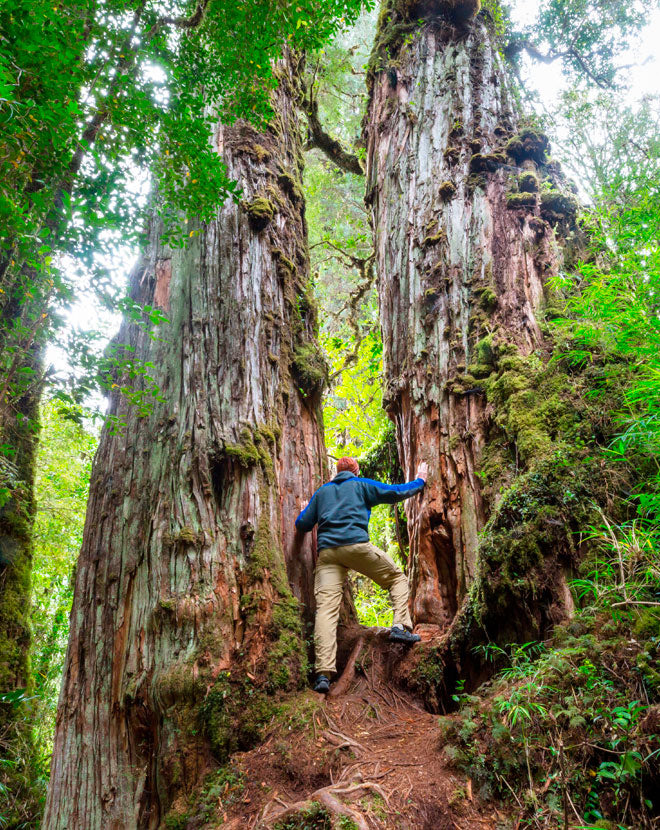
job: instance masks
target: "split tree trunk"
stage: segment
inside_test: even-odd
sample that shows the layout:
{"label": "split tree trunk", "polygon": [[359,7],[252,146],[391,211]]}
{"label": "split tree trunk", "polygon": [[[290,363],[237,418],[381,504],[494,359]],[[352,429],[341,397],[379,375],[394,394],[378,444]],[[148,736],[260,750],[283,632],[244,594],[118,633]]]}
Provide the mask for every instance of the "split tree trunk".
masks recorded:
{"label": "split tree trunk", "polygon": [[395,421],[402,466],[410,478],[419,460],[429,461],[431,475],[423,498],[408,503],[411,544],[413,614],[415,622],[448,627],[478,572],[479,533],[491,513],[499,486],[518,463],[515,428],[508,431],[507,460],[500,456],[501,470],[486,490],[482,485],[485,448],[502,438],[502,418],[496,402],[510,394],[497,386],[505,368],[504,359],[527,362],[546,348],[537,316],[547,299],[546,282],[556,271],[560,254],[551,225],[567,228],[576,205],[565,196],[562,211],[553,214],[551,201],[539,195],[539,179],[548,179],[558,199],[559,170],[547,157],[547,139],[533,131],[520,131],[519,117],[495,43],[492,20],[476,0],[432,0],[414,4],[391,1],[383,10],[371,65],[369,107],[365,123],[367,144],[367,203],[371,205],[379,276],[388,411]]}
{"label": "split tree trunk", "polygon": [[[117,341],[135,348],[123,356],[148,361],[163,400],[154,401],[152,414],[142,418],[124,395],[112,395],[110,413],[127,424],[116,435],[105,428],[94,465],[83,546],[78,565],[70,637],[59,708],[45,829],[123,830],[160,827],[168,810],[176,814],[209,767],[212,753],[219,761],[258,738],[260,725],[271,717],[273,700],[306,681],[306,658],[298,600],[312,613],[312,539],[294,538],[294,521],[303,501],[321,481],[325,460],[318,403],[326,369],[315,344],[315,312],[308,293],[308,261],[296,100],[298,68],[292,60],[281,67],[274,125],[262,135],[245,123],[216,129],[217,147],[243,191],[241,206],[227,200],[209,226],[190,228],[196,235],[186,251],[163,250],[154,231],[150,250],[130,278],[133,299],[164,310],[171,322],[156,328],[126,320]],[[126,372],[116,382],[128,384]]]}

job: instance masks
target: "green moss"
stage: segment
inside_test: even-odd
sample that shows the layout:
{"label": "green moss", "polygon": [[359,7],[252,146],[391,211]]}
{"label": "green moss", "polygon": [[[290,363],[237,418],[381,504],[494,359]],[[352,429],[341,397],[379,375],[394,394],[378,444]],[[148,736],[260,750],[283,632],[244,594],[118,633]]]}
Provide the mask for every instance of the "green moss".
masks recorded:
{"label": "green moss", "polygon": [[204,731],[216,759],[222,763],[226,762],[231,754],[237,751],[246,751],[261,740],[264,727],[272,717],[275,711],[275,701],[264,692],[255,687],[247,677],[232,680],[229,672],[224,672],[209,690],[199,710]]}
{"label": "green moss", "polygon": [[324,356],[318,345],[314,342],[298,343],[294,349],[291,367],[294,378],[298,386],[306,397],[315,397],[320,395],[328,380],[328,367]]}
{"label": "green moss", "polygon": [[271,200],[264,196],[260,195],[255,197],[251,202],[247,203],[246,210],[251,227],[256,231],[260,231],[266,228],[272,220],[276,211],[276,207]]}
{"label": "green moss", "polygon": [[656,638],[660,639],[660,609],[654,608],[648,608],[641,611],[634,623],[633,628],[633,632],[636,638],[641,641]]}
{"label": "green moss", "polygon": [[304,202],[304,195],[302,187],[300,183],[291,173],[284,171],[278,177],[277,181],[282,189],[294,203],[298,204]]}
{"label": "green moss", "polygon": [[546,219],[552,223],[563,219],[574,220],[580,207],[577,200],[573,195],[564,193],[558,190],[552,190],[541,193],[541,215]]}
{"label": "green moss", "polygon": [[535,193],[539,191],[539,181],[537,175],[531,171],[524,171],[518,178],[518,184],[519,190],[523,193]]}
{"label": "green moss", "polygon": [[322,805],[316,802],[312,802],[311,806],[302,810],[296,814],[280,821],[274,825],[273,830],[332,830],[333,826],[332,816]]}
{"label": "green moss", "polygon": [[[244,795],[246,778],[245,774],[231,764],[227,764],[209,773],[196,793],[188,799],[188,804],[180,806],[176,805],[170,811],[165,820],[165,826],[169,827],[168,820],[172,821],[172,828],[193,826],[198,827],[204,826],[216,827],[219,816],[236,804]],[[182,825],[175,823],[181,817],[186,822]]]}
{"label": "green moss", "polygon": [[224,455],[246,469],[260,465],[270,481],[274,469],[271,452],[275,442],[275,435],[270,427],[258,424],[252,427],[245,427],[241,430],[240,441],[236,443],[226,442],[223,449]]}
{"label": "green moss", "polygon": [[183,526],[178,533],[173,537],[173,541],[177,541],[182,542],[186,544],[193,544],[197,542],[197,534],[193,528],[188,526]]}
{"label": "green moss", "polygon": [[509,193],[506,197],[506,203],[507,209],[517,209],[531,207],[535,207],[537,203],[537,198],[535,193],[523,192],[521,193]]}
{"label": "green moss", "polygon": [[224,447],[224,453],[230,458],[238,463],[242,467],[247,468],[259,464],[261,460],[261,456],[256,446],[252,441],[249,441],[238,444],[226,443]]}
{"label": "green moss", "polygon": [[509,140],[506,146],[506,153],[513,158],[519,164],[529,159],[541,164],[545,162],[547,153],[549,152],[549,141],[546,135],[529,128],[523,130],[518,134]]}
{"label": "green moss", "polygon": [[280,252],[278,260],[279,266],[281,270],[290,276],[295,276],[296,270],[294,263]]}
{"label": "green moss", "polygon": [[274,720],[274,726],[285,733],[300,732],[308,733],[313,730],[314,717],[325,708],[318,696],[310,695],[306,692],[301,692],[296,695],[288,698],[278,707]]}
{"label": "green moss", "polygon": [[660,693],[660,639],[656,636],[649,641],[637,656],[636,661],[636,667],[643,679],[646,687],[656,698]]}
{"label": "green moss", "polygon": [[502,165],[506,164],[506,158],[505,154],[498,152],[485,154],[479,153],[473,155],[470,160],[469,167],[469,172],[473,174],[486,173],[495,173]]}
{"label": "green moss", "polygon": [[[250,585],[259,584],[268,579],[280,597],[291,597],[282,551],[277,538],[272,527],[268,510],[264,508],[260,517],[249,555],[246,570],[246,576]],[[264,505],[268,501],[264,499]]]}
{"label": "green moss", "polygon": [[168,830],[186,830],[190,816],[187,810],[181,811],[177,808],[173,808],[166,814],[164,821],[164,827]]}
{"label": "green moss", "polygon": [[496,351],[494,335],[490,334],[477,342],[476,349],[479,363],[489,367],[494,367]]}
{"label": "green moss", "polygon": [[454,165],[459,162],[460,156],[460,149],[456,147],[451,146],[446,149],[444,153],[444,157],[446,161],[449,165]]}
{"label": "green moss", "polygon": [[233,147],[234,152],[245,153],[260,163],[264,163],[270,160],[271,156],[271,152],[265,147],[258,143],[252,144],[245,142]]}
{"label": "green moss", "polygon": [[426,229],[427,235],[422,242],[422,247],[425,248],[446,241],[447,237],[446,231],[444,228],[440,228],[435,234],[431,232],[435,226],[436,222],[430,222]]}
{"label": "green moss", "polygon": [[482,391],[482,388],[475,378],[475,377],[469,374],[463,374],[457,376],[450,381],[448,385],[448,390],[454,394],[461,395],[477,391]]}
{"label": "green moss", "polygon": [[270,582],[277,594],[272,610],[271,624],[263,629],[267,636],[261,661],[253,667],[250,675],[225,671],[215,680],[199,709],[202,724],[216,758],[223,763],[235,751],[248,749],[262,738],[264,728],[280,710],[279,695],[300,689],[305,683],[308,670],[308,662],[303,636],[301,610],[298,602],[291,593],[281,551],[270,523],[268,512],[263,510],[245,571],[247,582],[241,601],[242,613],[257,612],[263,605],[263,584]]}
{"label": "green moss", "polygon": [[439,195],[441,200],[446,202],[451,200],[455,195],[457,191],[455,184],[451,181],[448,180],[441,183],[439,189]]}
{"label": "green moss", "polygon": [[268,682],[271,689],[288,689],[292,679],[292,672],[288,661],[301,655],[301,640],[299,635],[285,632],[280,637],[276,644],[270,649],[267,668]]}
{"label": "green moss", "polygon": [[491,312],[498,306],[498,297],[494,290],[489,285],[475,290],[475,294],[479,299],[479,304],[486,312]]}

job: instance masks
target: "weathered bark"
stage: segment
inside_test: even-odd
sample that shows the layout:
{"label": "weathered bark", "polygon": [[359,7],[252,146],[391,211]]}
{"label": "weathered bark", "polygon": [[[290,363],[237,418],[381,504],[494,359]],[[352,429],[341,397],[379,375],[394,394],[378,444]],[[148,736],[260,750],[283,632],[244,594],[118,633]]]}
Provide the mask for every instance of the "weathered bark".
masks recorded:
{"label": "weathered bark", "polygon": [[262,135],[245,123],[216,129],[217,147],[244,193],[241,206],[227,200],[219,209],[217,219],[199,229],[185,252],[164,250],[154,232],[150,250],[130,278],[133,298],[164,310],[171,322],[154,331],[125,321],[117,341],[134,347],[136,357],[149,361],[162,398],[147,417],[140,417],[124,396],[112,395],[110,412],[128,425],[116,435],[105,429],[94,464],[85,534],[77,572],[70,638],[60,702],[45,828],[156,828],[169,810],[182,812],[186,794],[199,784],[213,754],[219,759],[256,739],[276,697],[306,681],[306,659],[298,599],[312,612],[312,539],[294,538],[293,522],[303,499],[320,483],[325,461],[318,402],[326,369],[315,345],[315,313],[308,291],[308,259],[301,177],[300,130],[296,114],[297,68],[292,60],[281,67],[274,125]]}
{"label": "weathered bark", "polygon": [[[508,357],[512,367],[543,353],[545,346],[538,315],[548,299],[546,281],[556,271],[560,255],[552,225],[567,229],[575,212],[574,200],[557,190],[561,175],[547,157],[547,139],[531,130],[519,132],[519,117],[496,46],[488,12],[479,13],[479,3],[442,1],[414,4],[392,2],[383,10],[371,65],[370,102],[365,124],[367,144],[367,202],[371,205],[379,276],[386,384],[386,405],[395,422],[403,470],[411,477],[419,460],[428,460],[432,472],[423,499],[408,502],[411,545],[413,609],[414,621],[446,627],[453,619],[477,572],[478,535],[493,508],[498,489],[516,466],[525,434],[518,424],[508,430],[509,444],[503,438],[503,415],[496,401],[521,390],[498,388]],[[485,449],[496,441],[504,448],[496,484],[486,489],[482,485]],[[539,195],[539,178],[551,184],[553,197]]]}

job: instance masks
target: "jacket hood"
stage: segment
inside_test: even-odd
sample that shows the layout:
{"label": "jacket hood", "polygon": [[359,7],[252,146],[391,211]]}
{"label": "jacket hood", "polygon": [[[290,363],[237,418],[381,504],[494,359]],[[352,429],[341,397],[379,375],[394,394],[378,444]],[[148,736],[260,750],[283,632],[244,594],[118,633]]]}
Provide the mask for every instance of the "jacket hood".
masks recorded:
{"label": "jacket hood", "polygon": [[339,473],[331,480],[334,482],[342,482],[351,478],[356,478],[356,476],[351,472],[347,470]]}

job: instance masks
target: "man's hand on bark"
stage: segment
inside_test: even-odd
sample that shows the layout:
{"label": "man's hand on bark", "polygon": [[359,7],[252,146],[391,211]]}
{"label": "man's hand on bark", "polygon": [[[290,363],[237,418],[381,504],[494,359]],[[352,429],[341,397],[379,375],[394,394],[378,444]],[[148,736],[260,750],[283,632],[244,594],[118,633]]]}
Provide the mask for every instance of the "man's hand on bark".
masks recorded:
{"label": "man's hand on bark", "polygon": [[426,483],[428,475],[428,464],[425,462],[420,462],[417,469],[416,478],[422,478]]}

